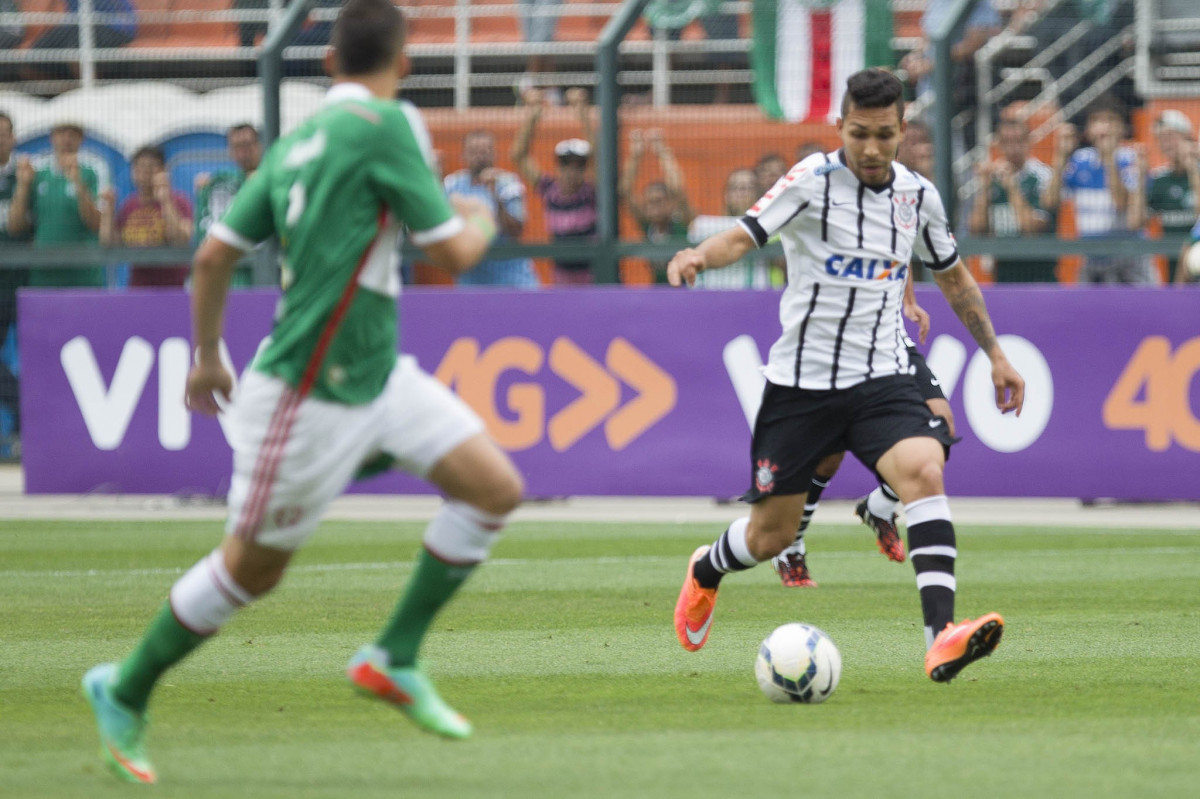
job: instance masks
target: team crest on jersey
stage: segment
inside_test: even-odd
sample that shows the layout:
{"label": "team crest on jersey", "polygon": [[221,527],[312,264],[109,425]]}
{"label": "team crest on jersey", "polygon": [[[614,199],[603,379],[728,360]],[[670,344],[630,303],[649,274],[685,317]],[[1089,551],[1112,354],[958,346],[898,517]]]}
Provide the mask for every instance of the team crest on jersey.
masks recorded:
{"label": "team crest on jersey", "polygon": [[900,194],[896,194],[893,198],[894,209],[896,222],[902,227],[906,229],[910,229],[915,225],[917,217],[916,209],[917,199],[914,197],[910,197]]}
{"label": "team crest on jersey", "polygon": [[763,459],[756,462],[755,481],[756,487],[759,492],[764,494],[769,493],[773,490],[775,482],[775,474],[778,470],[778,466],[771,463],[769,459]]}

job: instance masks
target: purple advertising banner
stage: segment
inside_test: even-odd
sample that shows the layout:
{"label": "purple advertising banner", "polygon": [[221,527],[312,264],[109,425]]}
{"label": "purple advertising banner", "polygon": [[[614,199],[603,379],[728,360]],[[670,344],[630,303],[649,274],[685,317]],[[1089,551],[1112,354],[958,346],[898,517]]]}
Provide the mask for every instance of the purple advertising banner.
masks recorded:
{"label": "purple advertising banner", "polygon": [[[778,331],[778,295],[773,293],[611,289],[530,292],[411,290],[402,299],[402,347],[473,407],[526,476],[529,496],[606,495],[694,495],[727,498],[741,494],[751,482],[748,439],[763,381],[758,369]],[[946,478],[949,493],[964,496],[1056,496],[1153,500],[1200,499],[1200,293],[1189,290],[992,288],[985,295],[1007,355],[1028,382],[1026,408],[1019,419],[995,411],[989,364],[934,288],[919,287],[920,300],[933,316],[927,359],[950,400],[962,442],[954,447]],[[190,360],[188,299],[183,292],[139,291],[120,293],[22,291],[19,302],[24,466],[28,493],[113,492],[223,494],[228,484],[231,453],[218,420],[187,413],[182,400]],[[227,309],[226,342],[231,363],[242,371],[269,328],[276,296],[272,291],[231,294]],[[872,486],[870,473],[849,459],[827,496],[850,497]],[[362,492],[428,492],[423,482],[391,473],[355,487]]]}

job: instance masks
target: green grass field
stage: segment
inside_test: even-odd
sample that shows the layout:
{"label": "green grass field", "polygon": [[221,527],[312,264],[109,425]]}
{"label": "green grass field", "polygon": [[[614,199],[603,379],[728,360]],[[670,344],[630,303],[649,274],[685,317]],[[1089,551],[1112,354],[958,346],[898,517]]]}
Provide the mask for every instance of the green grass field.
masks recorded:
{"label": "green grass field", "polygon": [[[91,718],[77,688],[86,667],[127,653],[177,576],[220,538],[218,523],[2,522],[0,528],[0,797],[109,797],[144,792],[163,797],[752,797],[1189,797],[1200,784],[1200,531],[1127,531],[960,527],[959,616],[999,610],[1009,622],[1000,648],[949,685],[932,684],[923,674],[918,600],[911,569],[878,556],[866,528],[820,526],[819,515],[808,546],[819,589],[783,589],[767,566],[727,579],[708,647],[688,654],[676,643],[670,617],[688,553],[720,532],[715,525],[517,524],[438,622],[423,655],[444,696],[473,720],[477,736],[462,744],[421,734],[394,710],[354,695],[341,675],[346,660],[385,620],[410,570],[420,534],[419,524],[327,523],[301,554],[280,590],[241,615],[164,681],[153,704],[150,748],[162,781],[152,790],[120,784],[101,765]],[[844,656],[839,690],[822,706],[778,706],[760,696],[752,671],[757,645],[774,626],[794,619],[817,624],[831,634]]]}

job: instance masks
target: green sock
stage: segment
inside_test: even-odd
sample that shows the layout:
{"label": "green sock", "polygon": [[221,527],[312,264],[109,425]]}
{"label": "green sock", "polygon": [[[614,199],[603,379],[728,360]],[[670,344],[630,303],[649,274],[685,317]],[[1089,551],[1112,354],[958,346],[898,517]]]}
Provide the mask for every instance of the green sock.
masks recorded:
{"label": "green sock", "polygon": [[145,712],[150,694],[160,676],[208,638],[187,629],[176,619],[168,601],[162,607],[151,623],[139,644],[127,658],[120,664],[117,681],[113,689],[114,696],[124,704],[140,713]]}
{"label": "green sock", "polygon": [[391,619],[377,641],[378,645],[389,653],[391,666],[410,666],[414,664],[419,646],[436,614],[466,580],[477,564],[445,564],[422,548],[416,567],[405,592]]}

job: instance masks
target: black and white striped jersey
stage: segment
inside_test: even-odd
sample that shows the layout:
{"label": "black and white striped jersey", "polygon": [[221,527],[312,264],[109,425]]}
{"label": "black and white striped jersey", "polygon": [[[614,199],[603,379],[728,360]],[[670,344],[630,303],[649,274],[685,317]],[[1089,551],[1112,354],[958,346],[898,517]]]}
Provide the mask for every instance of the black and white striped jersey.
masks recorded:
{"label": "black and white striped jersey", "polygon": [[914,252],[931,270],[944,270],[958,262],[958,253],[940,197],[932,183],[895,161],[891,181],[880,187],[867,186],[854,177],[840,150],[826,154],[815,154],[798,163],[738,221],[760,247],[778,233],[786,255],[788,283],[780,302],[781,337],[772,345],[764,376],[774,384],[815,390],[847,388],[869,379],[907,372],[909,367],[901,312],[904,284]]}

